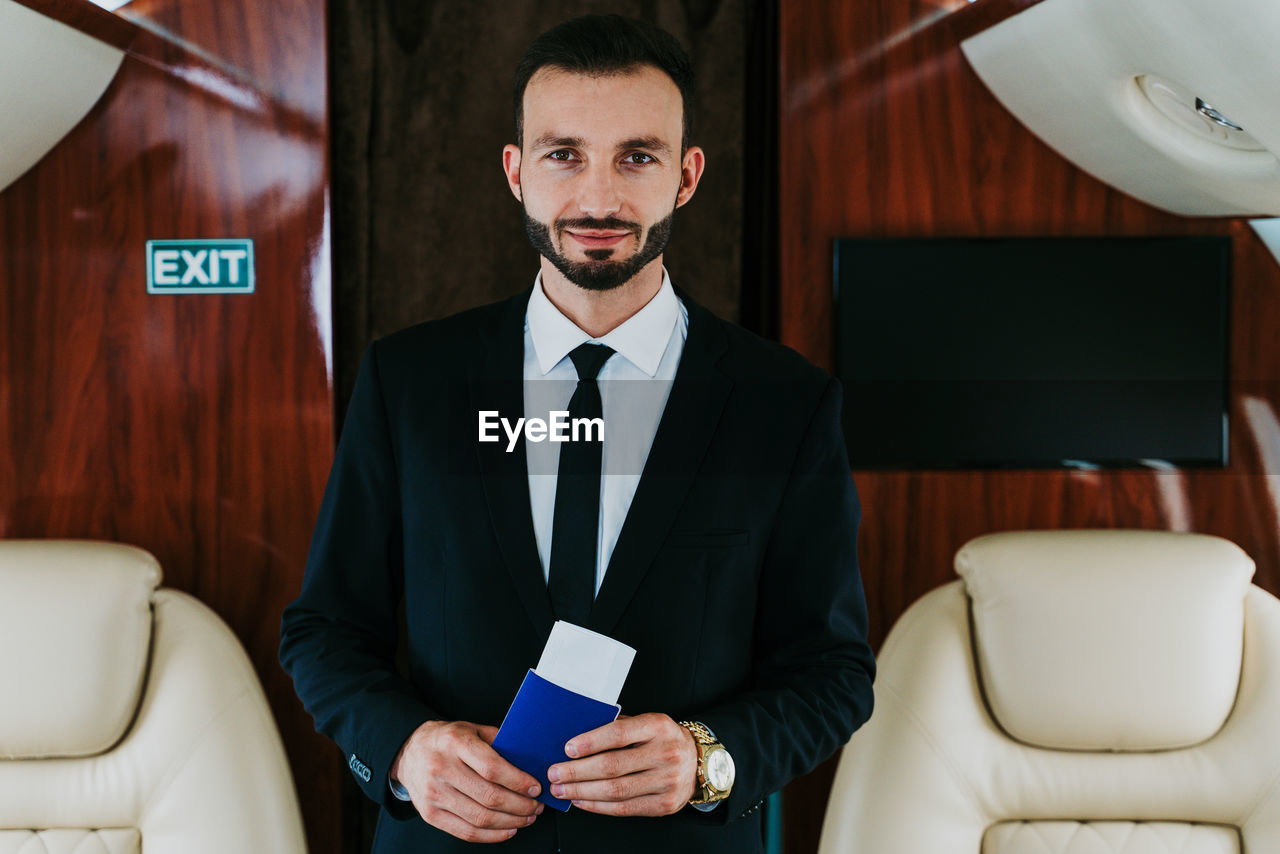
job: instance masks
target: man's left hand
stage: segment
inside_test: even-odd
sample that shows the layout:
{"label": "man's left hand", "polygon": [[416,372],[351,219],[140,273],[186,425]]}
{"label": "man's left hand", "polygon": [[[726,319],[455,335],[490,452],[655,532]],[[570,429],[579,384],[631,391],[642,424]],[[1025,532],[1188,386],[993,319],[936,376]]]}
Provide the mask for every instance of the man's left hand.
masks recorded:
{"label": "man's left hand", "polygon": [[570,800],[576,806],[589,812],[619,816],[661,816],[678,812],[695,794],[698,754],[697,745],[689,731],[664,714],[651,713],[632,717],[625,717],[571,739],[564,750],[575,760],[554,765],[548,770],[552,796]]}

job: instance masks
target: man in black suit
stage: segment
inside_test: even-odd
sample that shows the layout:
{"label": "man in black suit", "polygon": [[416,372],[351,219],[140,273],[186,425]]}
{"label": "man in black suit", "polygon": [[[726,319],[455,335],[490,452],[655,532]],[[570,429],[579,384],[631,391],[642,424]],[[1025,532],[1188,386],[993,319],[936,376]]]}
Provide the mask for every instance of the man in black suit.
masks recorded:
{"label": "man in black suit", "polygon": [[[677,42],[660,29],[614,16],[591,16],[564,23],[536,40],[516,72],[516,143],[503,149],[505,172],[542,263],[535,286],[506,301],[401,331],[372,344],[362,363],[316,528],[301,595],[283,613],[281,659],[318,728],[340,745],[361,788],[381,806],[374,853],[463,851],[490,841],[520,852],[760,852],[759,806],[766,796],[832,754],[871,713],[874,664],[865,638],[866,611],[855,555],[859,510],[839,425],[839,383],[794,353],[715,317],[673,286],[661,262],[674,211],[693,195],[703,168],[703,152],[688,142],[691,65]],[[569,813],[542,810],[537,780],[503,760],[491,747],[497,725],[558,617],[611,636],[638,650],[620,701],[626,717],[569,741],[565,760],[548,770],[553,793],[574,803]],[[547,429],[510,430],[519,418],[559,410],[604,422],[604,442],[548,442]],[[485,440],[485,419],[506,419],[509,433]],[[397,628],[398,605],[404,604],[405,637]],[[394,664],[399,643],[408,666]]]}

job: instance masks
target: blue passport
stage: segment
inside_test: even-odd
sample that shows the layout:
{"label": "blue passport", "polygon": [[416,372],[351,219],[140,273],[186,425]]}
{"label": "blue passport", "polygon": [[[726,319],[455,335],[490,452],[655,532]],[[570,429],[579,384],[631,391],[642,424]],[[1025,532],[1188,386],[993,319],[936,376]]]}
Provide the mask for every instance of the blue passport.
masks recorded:
{"label": "blue passport", "polygon": [[538,801],[566,813],[571,803],[551,795],[547,772],[550,766],[571,759],[564,752],[564,746],[570,739],[616,720],[621,706],[601,702],[566,689],[539,676],[530,668],[503,721],[492,746],[506,760],[537,779],[542,787]]}

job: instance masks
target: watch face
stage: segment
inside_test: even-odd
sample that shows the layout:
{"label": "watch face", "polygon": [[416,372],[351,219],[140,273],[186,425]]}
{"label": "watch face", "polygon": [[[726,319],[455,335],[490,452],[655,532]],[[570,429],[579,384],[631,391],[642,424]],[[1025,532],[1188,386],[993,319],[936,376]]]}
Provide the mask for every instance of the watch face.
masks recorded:
{"label": "watch face", "polygon": [[720,792],[728,791],[733,785],[735,774],[735,769],[733,761],[728,751],[724,749],[712,751],[706,758],[706,780],[711,787]]}

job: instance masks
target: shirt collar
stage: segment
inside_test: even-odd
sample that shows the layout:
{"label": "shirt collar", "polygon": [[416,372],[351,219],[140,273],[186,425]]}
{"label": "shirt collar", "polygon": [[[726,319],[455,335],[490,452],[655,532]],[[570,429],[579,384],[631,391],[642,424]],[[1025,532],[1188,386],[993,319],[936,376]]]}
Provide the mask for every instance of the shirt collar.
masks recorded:
{"label": "shirt collar", "polygon": [[588,341],[607,345],[651,377],[655,375],[667,346],[679,312],[679,305],[667,271],[663,266],[663,282],[657,294],[637,312],[617,327],[599,338],[593,338],[575,324],[550,302],[542,288],[541,271],[537,275],[527,308],[526,319],[541,372],[545,375],[577,346]]}

